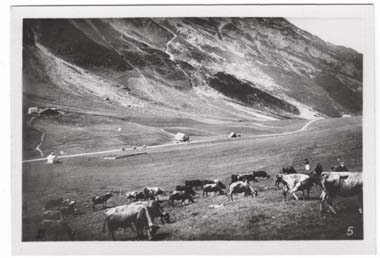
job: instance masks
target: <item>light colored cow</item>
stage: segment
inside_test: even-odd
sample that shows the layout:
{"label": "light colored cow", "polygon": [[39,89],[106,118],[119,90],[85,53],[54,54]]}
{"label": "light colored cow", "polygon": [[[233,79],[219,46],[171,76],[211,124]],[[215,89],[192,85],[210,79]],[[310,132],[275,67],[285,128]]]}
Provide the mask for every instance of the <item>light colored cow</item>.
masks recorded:
{"label": "light colored cow", "polygon": [[143,237],[143,230],[145,226],[148,226],[148,237],[150,241],[158,227],[153,225],[152,215],[159,213],[162,209],[158,201],[154,201],[145,203],[141,202],[124,205],[111,208],[105,211],[105,216],[103,226],[103,232],[105,232],[106,225],[108,229],[108,237],[115,241],[114,232],[119,228],[125,228],[129,227],[133,230],[132,224],[136,227],[137,237]]}
{"label": "light colored cow", "polygon": [[292,194],[295,199],[297,200],[299,199],[295,192],[300,191],[302,191],[303,198],[305,196],[304,192],[306,189],[308,198],[311,187],[313,186],[313,184],[309,176],[310,175],[300,174],[280,174],[276,176],[276,183],[281,183],[283,186],[283,193],[284,199],[286,202],[288,193]]}
{"label": "light colored cow", "polygon": [[323,191],[320,197],[320,211],[323,212],[325,204],[329,208],[332,213],[337,214],[332,204],[334,199],[337,195],[345,197],[357,196],[360,204],[359,211],[362,214],[363,190],[362,173],[358,172],[321,172],[321,183]]}

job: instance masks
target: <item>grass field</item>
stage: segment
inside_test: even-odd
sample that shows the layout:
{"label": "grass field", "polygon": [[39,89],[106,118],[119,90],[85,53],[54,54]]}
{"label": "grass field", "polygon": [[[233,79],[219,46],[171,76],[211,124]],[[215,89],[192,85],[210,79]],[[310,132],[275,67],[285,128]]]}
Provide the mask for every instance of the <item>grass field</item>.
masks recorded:
{"label": "grass field", "polygon": [[[188,179],[219,179],[228,185],[231,174],[251,170],[265,170],[271,175],[271,179],[263,179],[253,184],[260,194],[254,198],[245,198],[241,196],[235,201],[229,201],[226,196],[202,198],[201,193],[197,197],[194,204],[170,207],[164,201],[163,206],[175,219],[174,223],[162,225],[156,236],[156,240],[247,240],[322,239],[363,239],[362,215],[357,212],[358,201],[354,198],[336,198],[337,215],[320,216],[318,200],[321,189],[313,189],[310,200],[294,200],[282,201],[282,193],[274,187],[274,177],[283,166],[292,165],[302,173],[303,159],[308,158],[313,167],[319,162],[327,169],[336,164],[338,158],[343,159],[351,171],[362,171],[362,117],[351,118],[327,119],[315,122],[305,131],[296,134],[261,138],[245,137],[238,139],[228,139],[205,143],[183,144],[162,148],[148,149],[147,154],[115,160],[105,160],[103,155],[99,155],[62,159],[59,164],[48,165],[43,162],[23,163],[23,241],[34,241],[43,206],[47,200],[62,197],[77,200],[81,214],[75,217],[67,217],[67,222],[76,231],[78,240],[106,240],[106,236],[102,231],[103,211],[99,209],[93,212],[90,206],[91,196],[114,190],[116,196],[111,199],[109,206],[121,205],[127,201],[118,195],[119,190],[126,191],[141,190],[147,186],[159,186],[168,191]],[[209,126],[190,125],[185,127],[205,133],[209,130],[214,135],[224,135],[223,125],[214,125],[211,131]],[[288,122],[280,131],[288,131],[302,127],[305,121],[297,120],[292,123]],[[119,240],[135,240],[135,234],[129,230],[124,234],[121,230],[116,233]],[[209,209],[210,204],[225,204],[221,209]],[[345,235],[349,226],[354,226],[354,234],[350,236]],[[101,146],[107,138],[97,137],[97,146]],[[237,132],[248,125],[235,125]],[[83,147],[91,150],[92,146],[83,141]],[[110,142],[115,140],[109,136]],[[270,128],[269,132],[276,131]]]}

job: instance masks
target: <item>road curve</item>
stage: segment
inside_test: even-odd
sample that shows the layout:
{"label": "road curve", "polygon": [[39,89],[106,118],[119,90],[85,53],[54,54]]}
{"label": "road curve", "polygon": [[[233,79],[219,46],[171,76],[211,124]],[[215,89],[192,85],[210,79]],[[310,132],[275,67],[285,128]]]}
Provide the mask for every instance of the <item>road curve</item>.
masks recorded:
{"label": "road curve", "polygon": [[[288,135],[295,134],[304,131],[314,122],[320,120],[320,118],[316,119],[310,120],[302,127],[294,131],[280,133],[272,134],[267,134],[245,137],[245,139],[259,138],[270,137]],[[112,153],[128,151],[133,150],[132,148],[127,148],[123,150],[120,149],[102,151],[92,152],[82,153],[67,155],[58,156],[58,159],[65,158],[70,158],[77,157],[94,155]],[[171,146],[176,146],[180,144],[187,144],[185,143],[170,143],[168,144],[157,145],[149,146],[148,146],[144,149],[153,149]],[[211,140],[206,140],[192,141],[191,144],[206,143],[215,142],[221,139],[209,139]],[[22,163],[28,163],[32,162],[43,161],[47,159],[45,158],[39,158],[35,159],[23,160]]]}

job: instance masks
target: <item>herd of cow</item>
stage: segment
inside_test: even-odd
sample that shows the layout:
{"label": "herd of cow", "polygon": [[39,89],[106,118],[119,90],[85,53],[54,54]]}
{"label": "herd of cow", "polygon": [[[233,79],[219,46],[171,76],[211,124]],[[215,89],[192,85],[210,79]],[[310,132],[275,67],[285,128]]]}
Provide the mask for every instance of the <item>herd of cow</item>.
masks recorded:
{"label": "herd of cow", "polygon": [[[231,181],[228,187],[219,180],[186,180],[184,185],[176,185],[175,190],[170,191],[167,200],[161,197],[167,193],[162,188],[156,187],[147,187],[140,191],[127,192],[125,196],[128,204],[107,208],[107,200],[114,196],[111,192],[91,198],[93,212],[100,203],[104,209],[103,232],[108,228],[108,239],[115,239],[114,232],[120,228],[125,230],[129,228],[136,233],[138,238],[144,237],[143,230],[147,229],[148,238],[152,239],[159,227],[153,223],[155,218],[160,218],[162,223],[169,223],[171,219],[169,213],[165,212],[161,205],[163,201],[168,201],[169,205],[174,206],[176,201],[180,201],[181,206],[186,202],[193,203],[197,190],[202,190],[202,197],[208,197],[209,192],[215,195],[225,195],[233,202],[233,196],[243,192],[245,197],[258,195],[257,190],[253,188],[250,182],[257,182],[259,177],[268,179],[271,177],[264,171],[254,171],[247,174],[237,174],[231,175]],[[326,206],[332,213],[336,213],[332,203],[337,195],[345,197],[358,195],[360,205],[359,212],[362,213],[362,197],[363,193],[362,172],[337,172],[333,171],[325,172],[319,163],[315,169],[307,173],[299,173],[292,167],[283,168],[275,178],[275,185],[279,190],[282,185],[284,201],[290,193],[296,200],[300,199],[295,192],[302,192],[303,199],[308,198],[311,187],[321,187],[320,204],[320,211],[324,212]],[[61,199],[46,202],[42,221],[39,226],[37,238],[42,239],[48,239],[47,234],[60,235],[65,235],[72,241],[75,237],[75,233],[63,220],[63,216],[79,214],[75,201]],[[307,191],[307,197],[303,192]]]}

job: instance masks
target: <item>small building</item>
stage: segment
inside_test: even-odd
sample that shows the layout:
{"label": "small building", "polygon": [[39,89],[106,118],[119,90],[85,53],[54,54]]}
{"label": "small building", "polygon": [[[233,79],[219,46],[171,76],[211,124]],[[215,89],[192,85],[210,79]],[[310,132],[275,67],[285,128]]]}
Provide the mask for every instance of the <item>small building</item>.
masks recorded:
{"label": "small building", "polygon": [[52,164],[56,162],[57,161],[57,157],[54,153],[53,151],[52,153],[48,155],[46,159],[47,159],[47,163],[50,164]]}
{"label": "small building", "polygon": [[39,114],[48,115],[58,115],[59,113],[57,108],[55,107],[46,107],[48,108],[41,109],[39,112]]}
{"label": "small building", "polygon": [[183,142],[188,142],[190,138],[188,134],[187,136],[187,134],[178,132],[175,136],[176,137],[174,137],[176,141]]}
{"label": "small building", "polygon": [[234,132],[232,132],[229,134],[229,138],[236,138],[237,136],[238,135]]}
{"label": "small building", "polygon": [[37,107],[29,107],[28,110],[28,115],[37,114],[39,113],[39,108]]}

